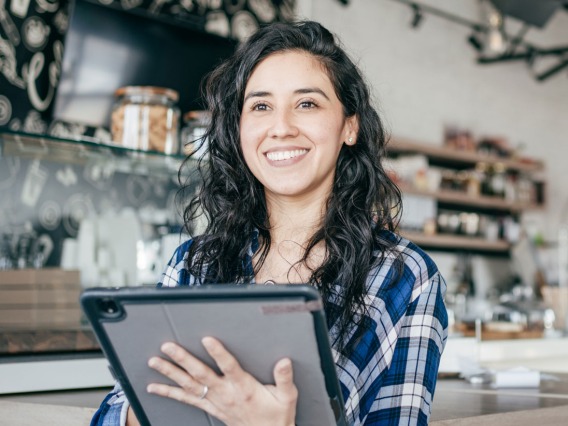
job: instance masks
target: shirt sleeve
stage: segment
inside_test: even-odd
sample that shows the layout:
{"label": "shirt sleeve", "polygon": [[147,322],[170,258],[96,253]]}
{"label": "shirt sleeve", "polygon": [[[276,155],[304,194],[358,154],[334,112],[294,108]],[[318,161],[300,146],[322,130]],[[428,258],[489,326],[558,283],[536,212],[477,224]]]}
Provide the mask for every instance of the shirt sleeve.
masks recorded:
{"label": "shirt sleeve", "polygon": [[128,409],[130,405],[123,392],[120,385],[116,382],[114,389],[107,395],[94,415],[90,424],[92,426],[125,426]]}
{"label": "shirt sleeve", "polygon": [[446,283],[437,271],[428,281],[415,284],[406,312],[401,318],[391,363],[383,376],[376,396],[370,407],[369,411],[361,424],[367,425],[427,425],[430,417],[440,359],[447,337],[447,314],[443,299],[445,293]]}

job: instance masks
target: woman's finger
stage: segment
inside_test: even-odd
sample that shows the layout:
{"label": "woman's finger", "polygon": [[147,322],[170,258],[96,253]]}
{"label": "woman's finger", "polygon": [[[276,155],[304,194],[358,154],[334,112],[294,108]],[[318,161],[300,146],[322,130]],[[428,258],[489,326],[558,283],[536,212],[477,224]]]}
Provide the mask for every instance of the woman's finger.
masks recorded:
{"label": "woman's finger", "polygon": [[289,358],[284,358],[276,363],[274,370],[274,375],[276,391],[276,395],[281,401],[289,403],[295,403],[298,396],[298,392],[293,380],[293,372],[292,363]]}
{"label": "woman's finger", "polygon": [[185,392],[184,389],[178,387],[162,384],[152,383],[147,386],[147,392],[156,395],[176,400],[180,402],[194,406],[205,411],[206,412],[222,421],[224,421],[225,416],[213,403],[206,398],[202,398],[192,393]]}
{"label": "woman's finger", "polygon": [[223,374],[233,381],[237,382],[249,377],[249,374],[244,371],[235,357],[223,346],[221,342],[214,338],[210,337],[206,337],[202,339],[202,343],[208,353],[212,357]]}
{"label": "woman's finger", "polygon": [[185,350],[184,348],[172,342],[167,342],[162,345],[161,350],[180,366],[183,369],[193,377],[199,383],[213,387],[220,383],[220,379],[216,372],[214,371],[204,363]]}
{"label": "woman's finger", "polygon": [[152,357],[148,362],[148,366],[152,368],[173,381],[186,391],[197,396],[201,395],[204,385],[198,382],[187,372],[168,361],[158,357]]}

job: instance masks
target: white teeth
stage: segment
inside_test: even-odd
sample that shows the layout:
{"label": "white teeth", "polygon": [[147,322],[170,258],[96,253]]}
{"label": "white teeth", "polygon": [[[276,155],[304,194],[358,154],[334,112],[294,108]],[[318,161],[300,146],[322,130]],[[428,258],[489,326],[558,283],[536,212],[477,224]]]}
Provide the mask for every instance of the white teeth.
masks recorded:
{"label": "white teeth", "polygon": [[298,149],[300,150],[287,151],[271,152],[266,154],[269,160],[274,161],[278,161],[287,160],[304,154],[308,152],[308,150],[304,149]]}

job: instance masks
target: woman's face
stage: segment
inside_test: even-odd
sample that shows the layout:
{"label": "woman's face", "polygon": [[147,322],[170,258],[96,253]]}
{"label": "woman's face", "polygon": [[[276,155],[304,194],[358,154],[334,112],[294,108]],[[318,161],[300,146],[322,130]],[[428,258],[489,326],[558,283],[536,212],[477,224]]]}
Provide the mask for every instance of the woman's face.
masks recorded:
{"label": "woman's face", "polygon": [[247,83],[240,123],[240,139],[245,161],[253,174],[264,186],[267,198],[279,197],[292,198],[317,197],[324,200],[330,192],[333,184],[336,163],[343,143],[354,144],[357,133],[357,117],[345,118],[342,105],[336,95],[331,81],[318,60],[305,52],[285,52],[271,55],[257,65]]}

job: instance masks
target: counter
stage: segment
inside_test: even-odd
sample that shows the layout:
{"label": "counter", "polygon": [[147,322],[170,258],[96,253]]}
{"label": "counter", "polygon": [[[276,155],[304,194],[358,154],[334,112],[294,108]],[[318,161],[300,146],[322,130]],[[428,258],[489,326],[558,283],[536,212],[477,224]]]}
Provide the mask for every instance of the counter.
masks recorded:
{"label": "counter", "polygon": [[[547,380],[542,380],[539,388],[525,388],[494,389],[487,385],[472,385],[462,379],[440,379],[438,382],[433,405],[432,420],[433,424],[446,424],[465,425],[471,423],[462,423],[466,418],[477,419],[477,423],[470,424],[491,424],[484,422],[490,415],[499,415],[494,419],[502,419],[497,424],[506,424],[505,419],[519,418],[516,412],[534,411],[542,414],[551,413],[551,422],[547,423],[545,418],[538,422],[539,426],[565,424],[561,422],[553,422],[554,415],[562,412],[564,419],[568,418],[568,374],[564,373],[552,374],[559,381]],[[522,422],[510,423],[516,426],[536,424],[533,415],[526,416],[526,412],[521,418]],[[533,419],[532,421],[524,420],[524,417]],[[483,416],[483,423],[478,416]]]}
{"label": "counter", "polygon": [[19,426],[36,426],[44,425],[73,426],[88,425],[96,409],[67,406],[27,403],[8,401],[1,400],[0,403],[0,417],[4,425]]}
{"label": "counter", "polygon": [[[542,381],[540,388],[530,389],[492,389],[488,386],[474,386],[462,380],[454,379],[440,379],[438,383],[433,408],[431,425],[436,426],[450,425],[455,426],[483,425],[516,426],[532,425],[547,426],[556,426],[565,423],[568,416],[568,374],[556,374],[558,381]],[[14,426],[23,425],[30,426],[50,424],[56,424],[60,426],[73,425],[87,425],[96,408],[110,389],[103,389],[14,395],[5,395],[0,397],[0,419]]]}
{"label": "counter", "polygon": [[[43,425],[76,426],[89,424],[95,409],[65,406],[26,403],[7,401],[0,401],[0,414],[6,423],[12,426],[38,426]],[[498,414],[430,422],[432,426],[475,426],[481,424],[488,426],[519,426],[539,424],[539,426],[557,426],[563,424],[568,417],[568,404],[558,407]]]}

